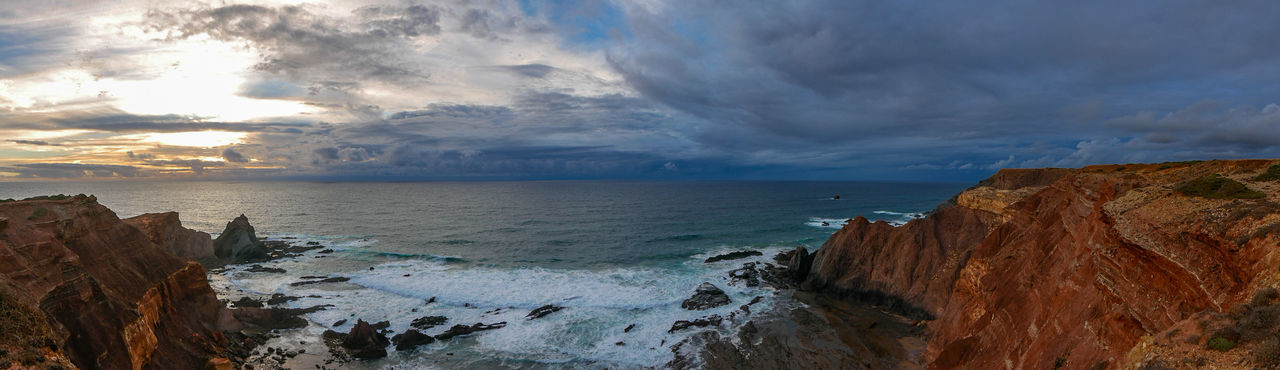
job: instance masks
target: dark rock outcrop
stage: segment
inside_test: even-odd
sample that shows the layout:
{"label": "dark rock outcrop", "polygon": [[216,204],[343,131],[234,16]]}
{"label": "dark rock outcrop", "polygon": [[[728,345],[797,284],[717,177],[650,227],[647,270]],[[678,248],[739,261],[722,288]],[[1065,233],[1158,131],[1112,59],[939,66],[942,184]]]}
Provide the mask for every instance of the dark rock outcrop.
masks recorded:
{"label": "dark rock outcrop", "polygon": [[435,338],[424,334],[415,329],[409,329],[406,332],[393,336],[391,340],[395,345],[397,351],[401,351],[411,349],[421,345],[429,344],[435,341]]}
{"label": "dark rock outcrop", "polygon": [[795,279],[802,280],[807,277],[811,268],[814,256],[808,252],[804,246],[797,246],[795,250],[792,252],[791,257],[786,263],[788,269],[788,273]]}
{"label": "dark rock outcrop", "polygon": [[729,304],[731,301],[727,294],[722,290],[714,285],[709,283],[703,283],[696,288],[694,295],[690,298],[683,301],[681,307],[690,310],[703,310]]}
{"label": "dark rock outcrop", "polygon": [[710,316],[689,320],[677,320],[667,332],[670,333],[692,327],[699,327],[716,326],[720,325],[723,319],[720,315],[711,315]]}
{"label": "dark rock outcrop", "polygon": [[423,330],[429,329],[436,326],[444,324],[448,319],[444,316],[426,316],[413,320],[410,324],[410,326],[418,329]]}
{"label": "dark rock outcrop", "polygon": [[443,333],[436,336],[436,339],[441,340],[447,340],[457,336],[466,335],[481,331],[498,329],[506,326],[507,322],[497,322],[499,323],[489,324],[477,323],[471,326],[463,325],[455,325]]}
{"label": "dark rock outcrop", "polygon": [[[289,285],[293,286],[302,286],[323,283],[345,282],[351,279],[347,277],[328,277],[323,279],[315,280],[308,280],[304,281],[294,282]],[[308,278],[304,276],[303,278]]]}
{"label": "dark rock outcrop", "polygon": [[525,317],[531,320],[540,318],[550,314],[564,309],[564,307],[557,306],[550,304],[539,307],[531,312]]}
{"label": "dark rock outcrop", "polygon": [[719,262],[720,261],[738,259],[745,258],[753,256],[760,256],[764,254],[760,251],[750,250],[745,250],[743,251],[739,251],[731,252],[707,258],[704,262],[707,263]]}
{"label": "dark rock outcrop", "polygon": [[381,358],[387,355],[385,348],[390,344],[386,336],[380,333],[369,323],[358,319],[356,323],[342,341],[342,347],[351,350],[352,357],[362,359]]}
{"label": "dark rock outcrop", "polygon": [[228,259],[234,263],[238,263],[269,260],[270,256],[270,251],[263,242],[257,238],[254,228],[249,222],[246,216],[242,214],[227,224],[224,230],[213,243],[215,256],[222,259]]}

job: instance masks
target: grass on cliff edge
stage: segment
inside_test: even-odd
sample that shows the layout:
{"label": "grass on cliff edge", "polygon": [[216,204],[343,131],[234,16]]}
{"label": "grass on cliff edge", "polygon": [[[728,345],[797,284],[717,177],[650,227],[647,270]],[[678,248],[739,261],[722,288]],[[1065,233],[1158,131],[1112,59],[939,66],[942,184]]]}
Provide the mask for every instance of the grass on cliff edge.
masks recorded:
{"label": "grass on cliff edge", "polygon": [[1196,196],[1214,199],[1255,199],[1264,198],[1265,194],[1249,188],[1242,183],[1216,174],[1205,176],[1188,181],[1177,186],[1175,189],[1180,194],[1191,196]]}
{"label": "grass on cliff edge", "polygon": [[1266,171],[1253,179],[1255,181],[1271,181],[1280,180],[1280,164],[1270,166]]}

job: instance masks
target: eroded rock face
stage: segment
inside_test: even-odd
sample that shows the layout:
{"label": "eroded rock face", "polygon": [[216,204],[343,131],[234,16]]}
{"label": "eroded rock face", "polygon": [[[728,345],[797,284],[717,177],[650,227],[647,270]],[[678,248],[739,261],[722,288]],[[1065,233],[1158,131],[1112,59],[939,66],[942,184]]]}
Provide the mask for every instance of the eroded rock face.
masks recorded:
{"label": "eroded rock face", "polygon": [[[1201,311],[1221,312],[1248,299],[1255,290],[1275,282],[1274,274],[1280,255],[1280,184],[1251,180],[1274,161],[1213,161],[1196,163],[1094,166],[1076,170],[1059,169],[1004,171],[955,198],[925,218],[897,228],[859,218],[838,232],[818,251],[806,284],[811,288],[854,295],[875,292],[936,317],[924,356],[933,368],[1033,368],[1113,366],[1145,335],[1152,335],[1182,323]],[[1268,195],[1263,199],[1211,199],[1180,195],[1171,190],[1180,182],[1217,173]]]}
{"label": "eroded rock face", "polygon": [[[53,347],[80,368],[137,368],[163,366],[200,369],[212,358],[229,356],[221,329],[235,329],[239,325],[216,299],[200,264],[177,257],[152,241],[151,235],[121,220],[93,197],[77,196],[64,199],[8,202],[0,204],[0,217],[9,219],[9,225],[0,232],[0,278],[25,297],[21,301],[44,314],[55,342]],[[182,240],[162,235],[161,240]]]}
{"label": "eroded rock face", "polygon": [[266,260],[270,258],[270,250],[257,237],[253,226],[249,224],[247,217],[243,214],[227,224],[226,228],[213,243],[215,255],[219,258],[230,259],[236,263]]}
{"label": "eroded rock face", "polygon": [[144,232],[152,242],[163,247],[179,257],[197,260],[205,260],[214,257],[214,250],[212,240],[209,234],[183,227],[177,212],[166,212],[164,213],[150,213],[123,220],[125,222],[136,227]]}
{"label": "eroded rock face", "polygon": [[386,336],[380,333],[369,323],[359,319],[343,340],[342,346],[353,351],[352,356],[356,358],[378,358],[385,357],[387,353],[385,349],[390,343]]}

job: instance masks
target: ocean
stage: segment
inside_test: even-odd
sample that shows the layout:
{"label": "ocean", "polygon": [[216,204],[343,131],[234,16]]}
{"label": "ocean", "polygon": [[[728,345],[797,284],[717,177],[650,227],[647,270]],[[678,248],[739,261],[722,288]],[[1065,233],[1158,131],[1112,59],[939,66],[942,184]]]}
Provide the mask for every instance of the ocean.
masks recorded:
{"label": "ocean", "polygon": [[[185,226],[217,235],[232,218],[245,213],[261,237],[298,243],[315,242],[335,251],[322,257],[316,250],[296,258],[261,263],[263,267],[285,268],[286,273],[250,272],[245,264],[209,274],[221,298],[264,297],[278,293],[302,298],[285,304],[291,307],[333,306],[307,316],[313,323],[304,329],[286,331],[269,345],[323,354],[318,335],[327,328],[346,333],[358,318],[370,322],[389,321],[391,330],[402,333],[413,319],[430,315],[448,316],[448,323],[423,332],[433,336],[456,324],[508,322],[506,327],[404,351],[390,350],[387,359],[349,364],[354,368],[560,367],[627,368],[659,366],[673,358],[669,347],[696,331],[667,332],[673,322],[715,314],[725,315],[759,295],[765,308],[779,304],[767,288],[730,285],[726,273],[748,261],[768,262],[775,253],[802,245],[814,251],[847,219],[860,215],[901,224],[930,210],[970,184],[942,183],[800,182],[643,182],[607,181],[451,182],[111,182],[0,183],[0,199],[53,194],[92,194],[123,218],[150,212],[178,211]],[[686,311],[679,306],[704,281],[725,289],[734,303],[705,311]],[[728,251],[759,250],[764,256],[705,264],[704,259]],[[342,276],[348,282],[292,286],[304,276]],[[548,304],[563,306],[563,310],[533,321],[524,318],[532,309]],[[744,319],[728,322],[720,329],[729,332]]]}

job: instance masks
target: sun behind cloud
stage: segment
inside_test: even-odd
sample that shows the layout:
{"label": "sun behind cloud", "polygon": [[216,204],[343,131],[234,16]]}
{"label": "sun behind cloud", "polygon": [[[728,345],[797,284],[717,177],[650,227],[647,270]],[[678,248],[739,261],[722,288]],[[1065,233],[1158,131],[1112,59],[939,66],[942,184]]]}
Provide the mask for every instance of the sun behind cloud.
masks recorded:
{"label": "sun behind cloud", "polygon": [[222,146],[242,143],[247,134],[242,132],[206,131],[193,131],[191,132],[159,133],[150,133],[126,136],[129,138],[136,138],[139,142],[146,143],[152,143],[170,146],[198,147],[205,148]]}

